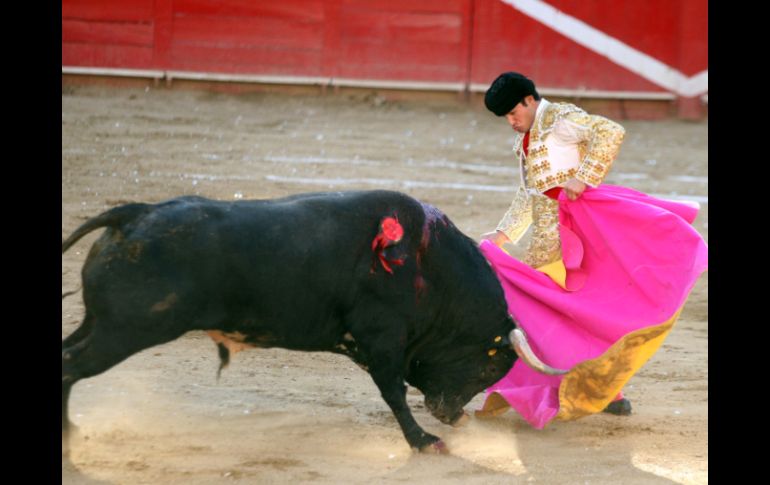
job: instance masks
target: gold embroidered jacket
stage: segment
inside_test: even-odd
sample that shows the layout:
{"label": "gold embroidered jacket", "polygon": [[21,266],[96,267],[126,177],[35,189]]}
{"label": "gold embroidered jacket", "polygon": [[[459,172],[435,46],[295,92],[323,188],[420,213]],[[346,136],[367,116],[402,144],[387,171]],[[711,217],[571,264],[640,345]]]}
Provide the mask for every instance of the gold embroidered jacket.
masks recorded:
{"label": "gold embroidered jacket", "polygon": [[498,225],[497,229],[503,232],[514,242],[518,241],[532,222],[531,195],[540,194],[552,188],[560,186],[573,177],[592,187],[596,187],[603,181],[619,151],[625,132],[622,126],[602,116],[591,115],[575,105],[567,103],[553,103],[541,98],[530,133],[528,155],[524,155],[523,146],[524,134],[517,133],[514,142],[514,153],[520,164],[521,184],[508,211]]}

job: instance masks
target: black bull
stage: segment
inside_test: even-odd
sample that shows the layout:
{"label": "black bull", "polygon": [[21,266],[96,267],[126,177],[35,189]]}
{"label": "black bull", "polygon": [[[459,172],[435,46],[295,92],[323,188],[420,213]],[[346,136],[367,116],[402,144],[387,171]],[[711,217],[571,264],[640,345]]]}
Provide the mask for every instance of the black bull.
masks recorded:
{"label": "black bull", "polygon": [[[327,351],[344,354],[368,371],[393,412],[411,448],[443,450],[443,442],[420,427],[407,407],[405,382],[422,391],[428,410],[443,423],[454,424],[464,415],[463,406],[509,371],[517,357],[508,336],[516,326],[509,314],[500,283],[474,241],[463,234],[440,211],[395,191],[302,194],[277,200],[215,201],[197,197],[183,197],[152,205],[139,203],[118,206],[84,223],[62,245],[62,253],[91,230],[107,228],[91,249],[82,271],[85,314],[80,327],[62,342],[62,427],[65,444],[70,426],[66,409],[72,384],[103,372],[141,350],[176,339],[191,330],[207,330],[217,343],[224,366],[231,351],[244,346],[284,348],[305,351]],[[385,219],[399,223],[404,236],[381,239]]]}

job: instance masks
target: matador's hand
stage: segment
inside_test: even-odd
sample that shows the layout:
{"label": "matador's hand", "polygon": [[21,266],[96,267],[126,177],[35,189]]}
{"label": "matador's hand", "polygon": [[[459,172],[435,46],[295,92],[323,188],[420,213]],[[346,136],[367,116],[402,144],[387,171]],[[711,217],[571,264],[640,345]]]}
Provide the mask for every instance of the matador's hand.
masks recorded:
{"label": "matador's hand", "polygon": [[575,178],[571,178],[565,183],[563,187],[568,196],[569,200],[575,200],[583,193],[586,188],[586,184]]}

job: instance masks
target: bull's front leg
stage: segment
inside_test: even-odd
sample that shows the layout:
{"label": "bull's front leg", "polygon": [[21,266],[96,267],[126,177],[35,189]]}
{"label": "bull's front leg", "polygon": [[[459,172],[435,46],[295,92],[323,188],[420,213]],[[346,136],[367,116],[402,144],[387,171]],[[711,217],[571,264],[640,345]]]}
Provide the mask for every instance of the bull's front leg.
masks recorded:
{"label": "bull's front leg", "polygon": [[424,431],[413,417],[406,400],[406,388],[402,371],[403,363],[403,354],[396,352],[370,352],[368,360],[369,371],[383,398],[394,414],[409,445],[413,448],[423,452],[448,453],[446,446],[440,438]]}
{"label": "bull's front leg", "polygon": [[414,418],[407,404],[404,377],[405,353],[404,344],[408,332],[405,326],[405,317],[396,315],[393,309],[398,303],[384,304],[379,300],[362,299],[345,320],[351,336],[350,341],[355,343],[357,351],[357,361],[367,369],[379,389],[382,396],[394,414],[410,447],[425,452],[448,453],[446,446],[440,438],[424,431]]}

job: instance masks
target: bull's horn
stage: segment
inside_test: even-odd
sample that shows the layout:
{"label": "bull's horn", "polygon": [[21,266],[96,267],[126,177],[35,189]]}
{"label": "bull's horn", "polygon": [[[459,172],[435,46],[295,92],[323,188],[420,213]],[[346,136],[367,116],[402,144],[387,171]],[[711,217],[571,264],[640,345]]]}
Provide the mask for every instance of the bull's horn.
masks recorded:
{"label": "bull's horn", "polygon": [[569,370],[556,369],[549,366],[541,361],[534,353],[529,345],[525,335],[520,329],[515,328],[509,333],[509,338],[512,343],[513,348],[529,367],[547,375],[561,375],[566,374]]}

